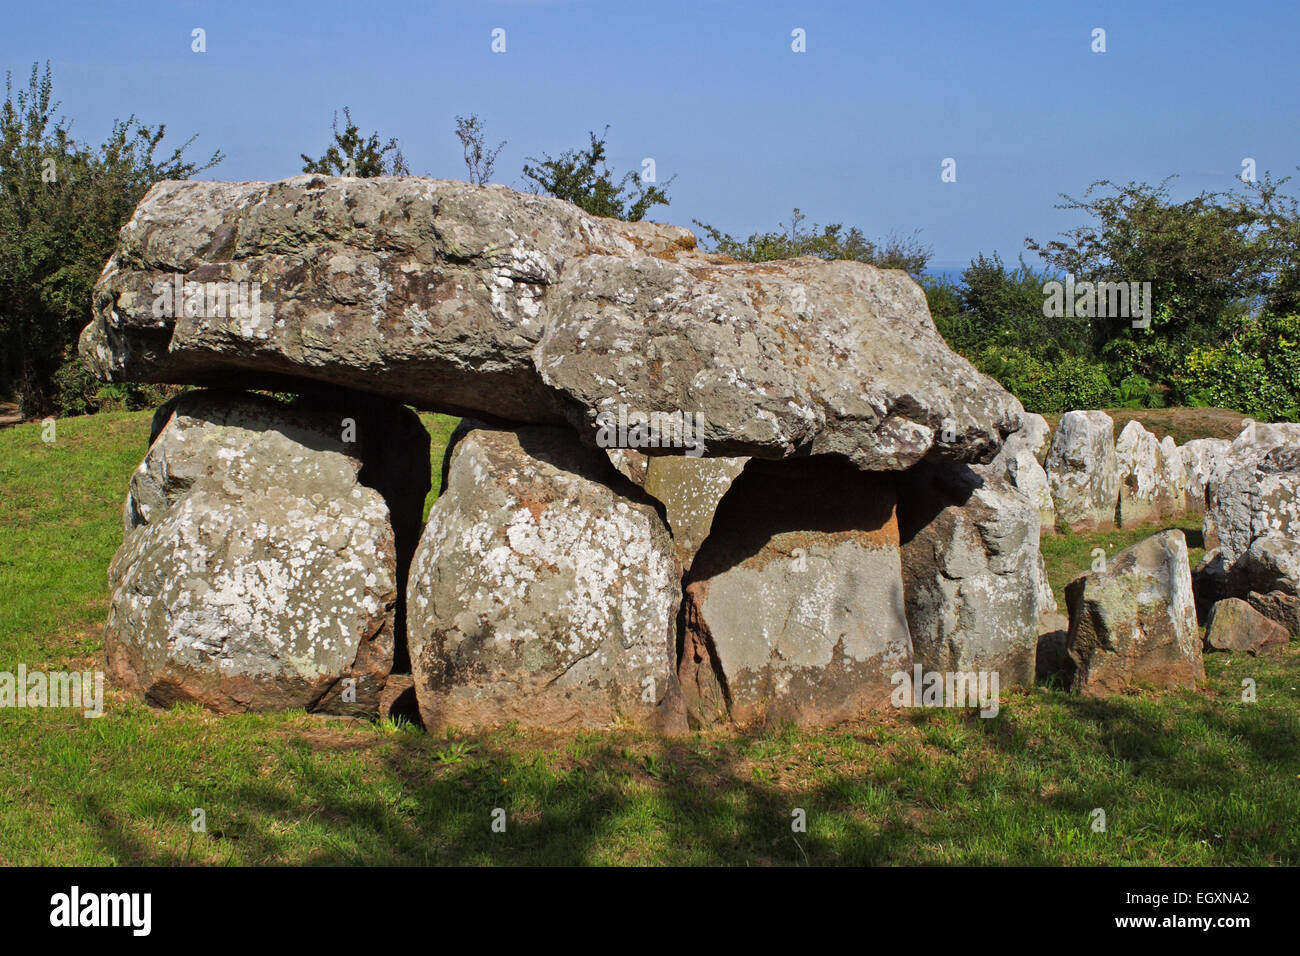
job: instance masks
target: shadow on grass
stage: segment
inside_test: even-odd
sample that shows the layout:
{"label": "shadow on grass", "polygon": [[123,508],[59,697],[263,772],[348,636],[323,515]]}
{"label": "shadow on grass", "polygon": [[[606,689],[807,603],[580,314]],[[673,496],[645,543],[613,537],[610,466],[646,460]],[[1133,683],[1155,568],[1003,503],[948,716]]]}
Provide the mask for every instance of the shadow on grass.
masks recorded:
{"label": "shadow on grass", "polygon": [[[83,796],[81,812],[106,853],[123,862],[169,865],[207,863],[580,865],[614,863],[745,865],[803,865],[955,862],[1054,865],[1064,863],[1205,861],[1205,838],[1218,831],[1229,835],[1215,862],[1295,862],[1300,856],[1294,783],[1300,746],[1300,716],[1287,707],[1238,704],[1229,696],[1175,694],[1098,699],[1042,691],[1012,702],[993,720],[958,712],[912,712],[887,727],[865,723],[816,734],[787,728],[749,736],[699,735],[665,738],[630,732],[536,735],[506,731],[441,736],[354,731],[323,744],[327,731],[297,729],[264,755],[275,768],[267,774],[234,773],[209,799],[208,834],[166,846],[150,838],[151,818],[187,819],[186,798],[178,795],[163,807],[122,811],[102,791]],[[1120,808],[1131,835],[1099,857],[1098,842],[1065,846],[1065,835],[1085,832],[1091,809]],[[1234,834],[1224,825],[1226,798],[1250,804],[1247,824]],[[793,813],[806,811],[807,832],[792,830]],[[493,832],[494,810],[505,810],[505,832]]]}

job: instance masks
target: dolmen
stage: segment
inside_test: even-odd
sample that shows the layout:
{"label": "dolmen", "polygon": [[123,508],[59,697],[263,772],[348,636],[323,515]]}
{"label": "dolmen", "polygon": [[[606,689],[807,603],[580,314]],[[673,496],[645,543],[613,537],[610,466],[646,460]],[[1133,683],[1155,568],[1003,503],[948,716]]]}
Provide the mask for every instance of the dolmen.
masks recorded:
{"label": "dolmen", "polygon": [[[274,183],[160,182],[141,201],[99,279],[79,354],[102,380],[192,385],[156,412],[149,448],[127,491],[123,543],[112,563],[106,651],[116,682],[156,705],[195,702],[219,712],[297,710],[356,715],[374,713],[395,678],[407,673],[426,727],[648,728],[674,734],[692,727],[816,726],[887,709],[922,674],[999,674],[1002,687],[1033,683],[1039,617],[1052,597],[1042,573],[1039,529],[1055,519],[1045,424],[943,342],[920,288],[906,273],[848,261],[743,262],[702,251],[685,228],[598,218],[556,199],[445,180],[301,176]],[[412,408],[462,417],[444,457],[439,496],[430,504],[430,439]],[[1109,474],[1066,520],[1093,520],[1117,481]]]}

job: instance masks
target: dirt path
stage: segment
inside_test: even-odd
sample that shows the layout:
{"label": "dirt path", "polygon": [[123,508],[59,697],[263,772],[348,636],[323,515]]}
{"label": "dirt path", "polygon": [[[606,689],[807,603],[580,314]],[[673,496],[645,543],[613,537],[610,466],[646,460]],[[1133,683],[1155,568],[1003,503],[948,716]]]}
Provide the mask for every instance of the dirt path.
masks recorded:
{"label": "dirt path", "polygon": [[[1193,438],[1210,437],[1232,440],[1240,433],[1245,417],[1240,413],[1226,409],[1210,408],[1178,408],[1156,409],[1105,409],[1114,421],[1116,438],[1129,420],[1137,419],[1159,439],[1171,434],[1179,445]],[[1046,415],[1046,419],[1054,433],[1061,415]]]}
{"label": "dirt path", "polygon": [[0,403],[0,428],[21,423],[23,419],[16,404],[12,403]]}

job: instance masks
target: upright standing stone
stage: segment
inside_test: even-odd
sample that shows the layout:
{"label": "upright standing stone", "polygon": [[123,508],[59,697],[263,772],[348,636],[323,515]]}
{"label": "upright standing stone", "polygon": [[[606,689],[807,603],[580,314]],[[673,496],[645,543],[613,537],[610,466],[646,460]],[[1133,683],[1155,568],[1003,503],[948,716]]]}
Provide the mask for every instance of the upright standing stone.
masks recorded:
{"label": "upright standing stone", "polygon": [[1232,443],[1224,439],[1205,438],[1192,440],[1179,447],[1180,456],[1184,466],[1186,511],[1190,515],[1204,514],[1206,505],[1206,486],[1218,462],[1226,458]]}
{"label": "upright standing stone", "polygon": [[803,725],[825,724],[853,717],[888,705],[895,673],[911,674],[912,654],[905,610],[893,482],[886,477],[861,474],[839,459],[818,457],[778,463],[752,460],[733,484],[714,516],[713,530],[698,553],[686,585],[686,617],[680,676],[694,720],[704,724],[728,719],[745,727],[788,719]]}
{"label": "upright standing stone", "polygon": [[1001,686],[1033,684],[1040,605],[1045,600],[1039,575],[1038,516],[1028,499],[987,469],[943,465],[918,467],[901,479],[900,526],[903,543],[903,571],[908,621],[916,659],[926,670],[943,672],[974,671],[998,672]]}
{"label": "upright standing stone", "polygon": [[1093,531],[1113,527],[1119,490],[1113,420],[1101,411],[1072,411],[1065,414],[1058,425],[1046,463],[1050,488],[1058,518],[1075,531]]}
{"label": "upright standing stone", "polygon": [[1125,424],[1116,443],[1115,453],[1119,483],[1117,519],[1120,526],[1129,527],[1157,522],[1165,512],[1164,503],[1168,496],[1163,484],[1165,479],[1160,442],[1135,419]]}
{"label": "upright standing stone", "polygon": [[1212,533],[1228,576],[1228,583],[1235,596],[1245,596],[1233,586],[1239,575],[1235,567],[1244,560],[1253,543],[1260,538],[1271,537],[1283,541],[1300,541],[1300,446],[1278,445],[1260,455],[1258,448],[1248,450],[1210,478],[1207,494],[1207,509],[1204,526],[1207,537]]}
{"label": "upright standing stone", "polygon": [[671,732],[685,730],[685,717],[675,672],[676,630],[681,571],[667,530],[654,504],[615,470],[604,454],[583,446],[570,430],[533,425],[505,431],[466,423],[450,453],[445,490],[432,509],[412,566],[408,592],[408,635],[417,700],[426,727],[491,726],[513,721],[529,726],[601,729],[625,722]]}
{"label": "upright standing stone", "polygon": [[1010,483],[1029,499],[1038,512],[1040,529],[1050,534],[1055,531],[1056,513],[1046,472],[1042,465],[1050,445],[1051,434],[1043,417],[1021,412],[1021,430],[1008,435],[1001,450],[989,465],[987,470]]}
{"label": "upright standing stone", "polygon": [[[193,701],[220,712],[305,709],[344,713],[373,712],[393,660],[399,562],[390,515],[409,510],[402,493],[422,500],[428,488],[427,435],[422,458],[401,464],[400,439],[413,434],[411,413],[397,404],[378,409],[370,400],[292,407],[265,397],[239,393],[188,392],[158,409],[150,451],[132,479],[124,511],[126,535],[109,571],[112,593],[105,640],[109,669],[119,682],[159,705]],[[393,470],[410,469],[410,476],[390,475],[395,494],[391,511],[380,491],[362,483],[363,475],[382,453]]]}
{"label": "upright standing stone", "polygon": [[1073,581],[1066,590],[1070,621],[1068,653],[1074,668],[1074,685],[1083,693],[1097,697],[1120,692],[1140,684],[1164,688],[1191,688],[1205,678],[1186,543],[1182,531],[1169,530],[1147,538],[1110,558],[1104,570],[1090,572]]}
{"label": "upright standing stone", "polygon": [[1181,517],[1187,513],[1187,469],[1182,454],[1182,450],[1171,436],[1167,435],[1160,442],[1161,465],[1160,478],[1161,495],[1160,502],[1163,517],[1169,518]]}
{"label": "upright standing stone", "polygon": [[1021,429],[1007,439],[1014,440],[1023,447],[1028,448],[1040,465],[1044,463],[1050,450],[1052,439],[1052,432],[1046,420],[1042,415],[1021,411],[1020,415]]}

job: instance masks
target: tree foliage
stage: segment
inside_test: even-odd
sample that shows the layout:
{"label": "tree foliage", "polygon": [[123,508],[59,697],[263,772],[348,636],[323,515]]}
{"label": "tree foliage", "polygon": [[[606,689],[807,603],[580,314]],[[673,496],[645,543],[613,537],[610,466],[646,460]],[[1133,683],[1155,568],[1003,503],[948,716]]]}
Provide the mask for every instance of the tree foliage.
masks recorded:
{"label": "tree foliage", "polygon": [[498,155],[507,144],[504,140],[494,148],[486,147],[486,136],[484,124],[476,114],[467,117],[456,116],[456,134],[462,145],[469,182],[476,185],[485,185],[490,181]]}
{"label": "tree foliage", "polygon": [[[1131,182],[1122,186],[1106,180],[1097,181],[1077,200],[1065,195],[1059,208],[1085,213],[1091,220],[1044,244],[1027,238],[1026,245],[1057,270],[1087,281],[1151,282],[1154,325],[1168,335],[1209,341],[1219,332],[1218,323],[1232,301],[1255,300],[1266,292],[1270,253],[1259,211],[1237,194],[1204,192],[1184,202],[1170,201],[1169,177],[1156,186]],[[1098,327],[1101,343],[1130,334],[1131,323],[1120,321]]]}
{"label": "tree foliage", "polygon": [[[1281,191],[1288,180],[1266,176],[1233,192],[1205,192],[1183,203],[1171,200],[1168,179],[1159,184],[1095,182],[1079,201],[1067,198],[1064,208],[1084,213],[1086,222],[1048,242],[1025,241],[1049,265],[1049,272],[1006,268],[998,256],[974,258],[958,284],[928,281],[927,296],[937,326],[951,344],[1016,394],[1032,411],[1051,412],[1083,407],[1107,394],[1115,404],[1132,407],[1166,404],[1220,404],[1263,418],[1293,418],[1300,414],[1300,225],[1296,201]],[[1063,273],[1072,274],[1077,281],[1151,282],[1150,328],[1135,328],[1130,317],[1044,317],[1045,283]]]}
{"label": "tree foliage", "polygon": [[923,273],[932,250],[920,242],[915,233],[907,238],[892,234],[879,244],[867,239],[860,229],[852,227],[847,230],[839,223],[822,226],[815,224],[807,231],[802,226],[806,216],[795,207],[789,225],[779,224],[779,230],[752,234],[747,239],[741,240],[712,226],[696,220],[696,224],[704,231],[714,251],[745,261],[767,261],[805,256],[813,256],[827,260],[839,259],[860,261],[886,268],[900,268],[917,277]]}
{"label": "tree foliage", "polygon": [[219,163],[224,157],[217,150],[201,165],[184,158],[196,136],[168,152],[162,145],[167,127],[138,124],[134,116],[114,122],[106,141],[98,148],[76,141],[54,98],[52,74],[48,62],[43,71],[34,63],[26,87],[15,90],[11,75],[7,75],[5,100],[0,112],[0,394],[16,394],[25,416],[42,415],[58,410],[61,404],[57,380],[78,380],[75,342],[90,318],[93,285],[115,245],[118,233],[148,189],[161,180],[186,179]]}
{"label": "tree foliage", "polygon": [[630,171],[617,181],[606,163],[608,125],[601,137],[590,131],[590,144],[585,148],[565,151],[556,158],[544,153],[541,159],[528,157],[522,174],[533,183],[532,189],[573,203],[593,215],[640,222],[655,205],[670,205],[666,189],[676,177],[671,177],[662,186],[647,181],[635,171]]}
{"label": "tree foliage", "polygon": [[302,172],[365,178],[385,176],[408,176],[410,172],[397,140],[392,138],[382,145],[377,131],[364,138],[350,115],[350,108],[344,106],[344,128],[340,132],[337,111],[334,115],[332,126],[333,141],[319,159],[313,160],[307,153],[299,154],[304,163]]}

